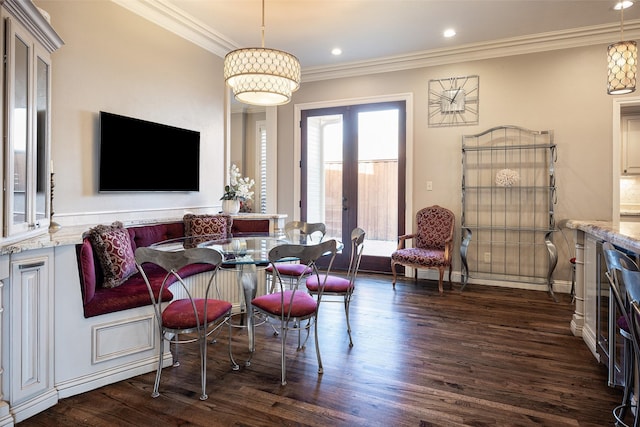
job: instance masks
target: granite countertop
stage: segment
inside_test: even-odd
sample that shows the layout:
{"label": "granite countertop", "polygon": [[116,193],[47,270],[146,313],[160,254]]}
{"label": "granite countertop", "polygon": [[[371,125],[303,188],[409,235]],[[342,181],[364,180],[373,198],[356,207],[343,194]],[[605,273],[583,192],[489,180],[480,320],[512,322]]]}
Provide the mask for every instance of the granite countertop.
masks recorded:
{"label": "granite countertop", "polygon": [[584,232],[623,248],[640,253],[640,222],[626,222],[622,221],[618,223],[614,223],[609,221],[595,221],[573,220],[566,221],[566,227],[570,229],[580,230]]}
{"label": "granite countertop", "polygon": [[90,226],[83,226],[63,227],[55,233],[47,232],[39,235],[16,241],[5,243],[0,246],[0,255],[5,255],[30,250],[66,245],[74,245],[82,242],[82,236],[84,232],[90,228]]}

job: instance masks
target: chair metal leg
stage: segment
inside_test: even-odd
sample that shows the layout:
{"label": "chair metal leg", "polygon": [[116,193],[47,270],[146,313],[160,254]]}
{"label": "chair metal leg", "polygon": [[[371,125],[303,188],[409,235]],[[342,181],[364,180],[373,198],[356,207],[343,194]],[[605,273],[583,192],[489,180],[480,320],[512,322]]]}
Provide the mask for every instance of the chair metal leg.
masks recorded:
{"label": "chair metal leg", "polygon": [[349,311],[351,295],[347,294],[346,296],[345,294],[344,305],[346,318],[348,337],[349,335],[349,347],[353,347],[353,342],[352,338],[350,322],[349,315]]}
{"label": "chair metal leg", "polygon": [[224,322],[226,322],[228,326],[228,348],[230,360],[231,362],[232,370],[236,371],[239,370],[239,366],[236,362],[233,356],[232,351],[232,333],[231,312],[229,312]]}
{"label": "chair metal leg", "polygon": [[314,334],[316,351],[318,364],[318,374],[323,374],[323,366],[321,358],[319,344],[318,335],[318,331],[317,324],[318,326],[317,317],[317,311],[316,313],[316,317],[314,317]]}
{"label": "chair metal leg", "polygon": [[200,358],[201,382],[202,392],[200,398],[201,401],[207,400],[208,396],[206,393],[206,382],[207,374],[206,370],[207,360],[207,346],[206,327],[204,327],[202,331],[198,331],[198,342],[200,350]]}
{"label": "chair metal leg", "polygon": [[164,342],[165,340],[161,332],[160,337],[159,349],[158,362],[158,366],[157,368],[153,391],[151,395],[153,398],[157,398],[159,395],[159,385],[162,369],[162,364],[164,349]]}
{"label": "chair metal leg", "polygon": [[[616,421],[615,425],[625,427],[627,426],[624,421],[628,410],[632,410],[632,398],[631,393],[633,386],[633,370],[634,350],[630,341],[626,338],[624,338],[624,346],[623,350],[625,359],[624,364],[624,370],[623,374],[625,383],[622,403],[613,409],[613,415]],[[640,425],[640,414],[637,413],[637,407],[634,416],[634,426]]]}
{"label": "chair metal leg", "polygon": [[177,367],[180,366],[179,357],[179,350],[178,335],[177,333],[173,335],[174,340],[174,344],[173,349],[174,347],[173,354],[173,367]]}
{"label": "chair metal leg", "polygon": [[288,321],[286,324],[284,320],[281,321],[281,384],[282,386],[286,385],[286,367],[285,348],[286,340],[288,329]]}

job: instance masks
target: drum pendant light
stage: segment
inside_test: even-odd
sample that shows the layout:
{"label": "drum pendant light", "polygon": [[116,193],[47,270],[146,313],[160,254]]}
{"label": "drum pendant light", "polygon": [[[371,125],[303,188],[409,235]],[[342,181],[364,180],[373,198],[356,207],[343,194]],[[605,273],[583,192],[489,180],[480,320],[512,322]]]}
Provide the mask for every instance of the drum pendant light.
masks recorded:
{"label": "drum pendant light", "polygon": [[262,0],[262,48],[243,48],[231,51],[225,56],[224,65],[224,78],[226,83],[232,90],[235,98],[240,102],[253,105],[270,106],[286,104],[290,101],[292,93],[299,88],[301,71],[298,59],[293,55],[283,51],[265,48],[264,43],[265,26],[264,22],[265,12],[264,0]]}
{"label": "drum pendant light", "polygon": [[620,42],[609,45],[607,49],[608,69],[608,78],[607,93],[610,95],[616,95],[627,94],[635,91],[637,66],[637,45],[635,41],[623,41],[623,14],[624,8],[631,6],[633,2],[621,2],[615,7],[621,10]]}

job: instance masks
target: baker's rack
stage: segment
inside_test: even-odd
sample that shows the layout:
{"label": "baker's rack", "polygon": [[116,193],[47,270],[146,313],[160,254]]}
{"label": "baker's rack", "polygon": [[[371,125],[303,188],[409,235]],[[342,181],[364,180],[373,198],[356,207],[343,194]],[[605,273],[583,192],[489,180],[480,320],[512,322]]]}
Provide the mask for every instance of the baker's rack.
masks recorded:
{"label": "baker's rack", "polygon": [[557,200],[555,169],[557,154],[552,131],[535,131],[515,126],[499,126],[474,135],[462,136],[462,240],[461,249],[463,290],[471,276],[479,279],[518,282],[546,285],[550,294],[554,299],[552,274],[557,264],[557,250],[550,237],[556,228],[554,210]]}

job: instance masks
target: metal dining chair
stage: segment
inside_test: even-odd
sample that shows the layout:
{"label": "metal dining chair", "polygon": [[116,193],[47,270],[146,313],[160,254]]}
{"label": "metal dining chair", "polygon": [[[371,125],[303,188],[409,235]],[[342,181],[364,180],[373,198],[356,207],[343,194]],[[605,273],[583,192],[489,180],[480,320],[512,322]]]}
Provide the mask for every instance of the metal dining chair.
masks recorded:
{"label": "metal dining chair", "polygon": [[[616,312],[610,313],[609,321],[611,325],[615,324],[624,340],[623,347],[623,372],[624,390],[622,403],[613,410],[614,418],[621,423],[632,404],[633,372],[634,359],[636,354],[633,342],[633,334],[631,330],[631,320],[630,315],[631,309],[630,300],[628,296],[628,288],[633,277],[629,272],[638,272],[638,265],[624,253],[618,250],[609,242],[604,242],[603,249],[607,270],[605,274],[608,278],[610,293],[610,298],[614,299]],[[615,334],[609,337],[609,363],[610,377],[614,376],[616,353],[616,343]]]}
{"label": "metal dining chair", "polygon": [[[145,247],[140,247],[135,252],[136,265],[149,290],[157,322],[159,346],[158,364],[152,397],[158,397],[161,374],[165,340],[174,343],[174,367],[179,366],[178,355],[179,344],[198,342],[200,357],[201,391],[200,400],[206,400],[207,358],[207,337],[224,325],[228,324],[229,344],[229,356],[234,370],[238,368],[231,351],[231,324],[230,319],[232,307],[230,302],[208,297],[222,262],[222,256],[218,251],[204,248],[192,248],[173,252]],[[194,298],[179,273],[194,264],[211,264],[212,270],[203,298]],[[181,287],[186,297],[168,302],[162,300],[162,290],[174,284]],[[154,293],[151,281],[161,280],[160,293]],[[180,335],[186,336],[181,340]]]}
{"label": "metal dining chair", "polygon": [[[308,339],[310,328],[313,323],[319,375],[323,373],[323,368],[318,339],[317,316],[326,281],[322,280],[315,262],[322,256],[331,256],[325,274],[329,274],[331,268],[337,252],[336,240],[329,240],[315,245],[284,244],[271,249],[269,253],[269,261],[273,269],[276,286],[276,292],[271,293],[256,297],[252,301],[252,306],[257,312],[276,320],[280,320],[281,360],[281,384],[286,386],[286,360],[285,347],[288,331],[296,328],[298,332],[298,350],[303,349]],[[290,288],[284,285],[282,276],[276,267],[278,263],[296,258],[304,268],[295,281],[294,285]],[[318,278],[320,285],[318,291],[318,297],[314,298],[305,290],[300,289],[301,283],[306,277],[307,269]],[[301,344],[301,329],[306,329],[307,333],[304,343]],[[308,320],[305,326],[300,322]]]}
{"label": "metal dining chair", "polygon": [[346,276],[337,276],[324,274],[319,277],[312,275],[306,279],[306,285],[307,289],[311,295],[318,295],[321,281],[325,283],[324,290],[324,296],[339,296],[343,298],[349,341],[349,346],[353,348],[353,342],[352,338],[349,314],[350,303],[355,287],[355,283],[361,260],[364,247],[365,231],[360,228],[355,228],[351,234],[351,250],[349,266],[347,271]]}
{"label": "metal dining chair", "polygon": [[[626,294],[630,309],[628,319],[629,317],[630,336],[633,349],[632,353],[634,357],[631,363],[632,367],[630,371],[633,372],[633,365],[640,366],[640,271],[623,267],[621,271],[626,287]],[[633,426],[636,427],[640,426],[640,418],[637,394],[637,389],[635,400],[627,393],[627,389],[631,389],[634,385],[633,377],[632,375],[629,386],[625,385],[625,391],[623,403],[619,407],[615,408],[613,413],[616,420],[616,425],[625,426],[624,419],[628,408],[633,416]],[[631,406],[635,406],[635,409]]]}

